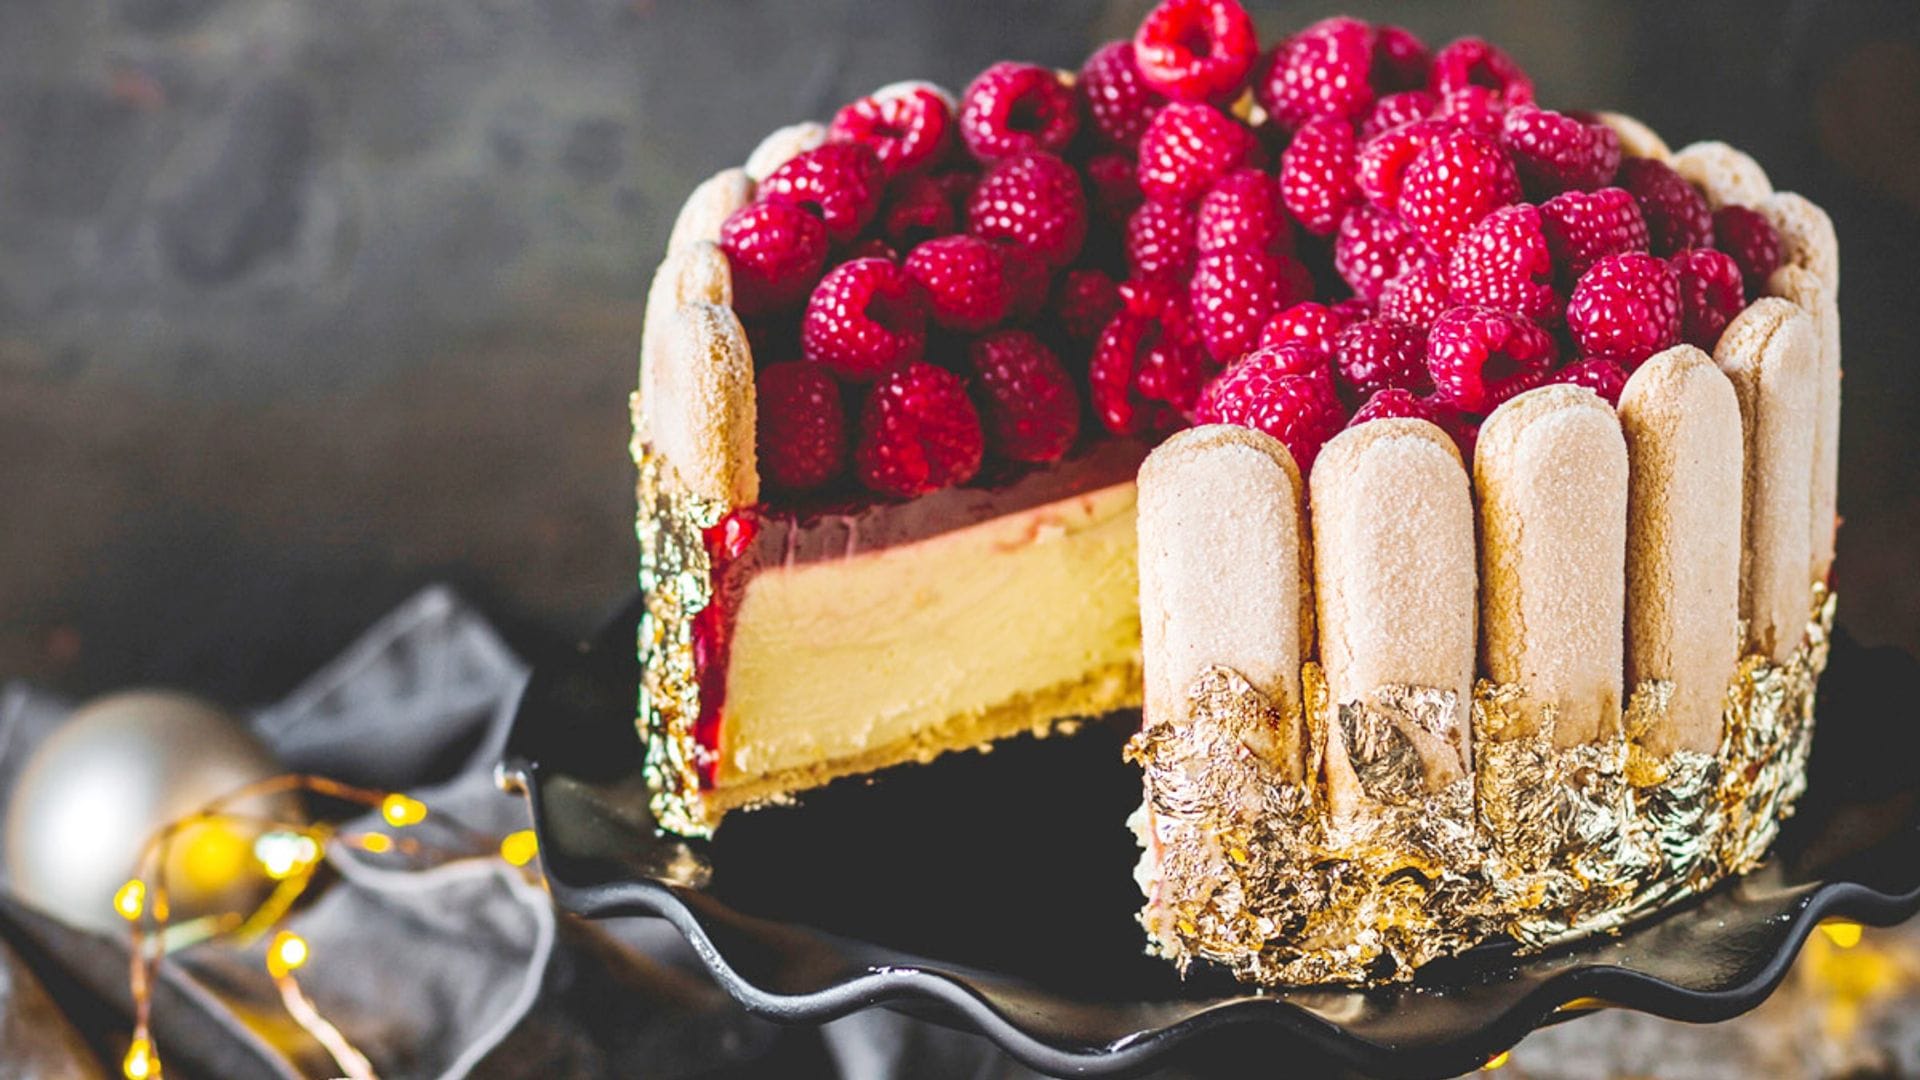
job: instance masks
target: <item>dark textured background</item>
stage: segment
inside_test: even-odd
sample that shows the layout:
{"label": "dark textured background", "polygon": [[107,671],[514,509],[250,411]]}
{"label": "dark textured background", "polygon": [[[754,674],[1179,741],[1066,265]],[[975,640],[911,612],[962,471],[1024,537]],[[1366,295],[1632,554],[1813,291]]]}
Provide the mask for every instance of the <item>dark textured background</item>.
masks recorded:
{"label": "dark textured background", "polygon": [[[275,695],[423,581],[448,577],[504,621],[523,648],[585,629],[630,585],[633,557],[625,425],[644,288],[678,203],[699,178],[742,159],[761,134],[902,76],[930,76],[957,88],[988,61],[1009,56],[1075,67],[1095,43],[1130,31],[1146,3],[616,2],[591,0],[7,0],[0,4],[0,670],[80,692],[161,679],[241,702]],[[1920,647],[1920,508],[1915,260],[1920,252],[1920,5],[1905,3],[1353,3],[1357,13],[1399,19],[1437,43],[1471,28],[1499,40],[1535,73],[1545,103],[1613,106],[1644,118],[1675,144],[1717,136],[1753,152],[1777,181],[1827,206],[1841,232],[1847,378],[1843,450],[1842,618],[1862,637]],[[1336,7],[1254,4],[1268,37]]]}

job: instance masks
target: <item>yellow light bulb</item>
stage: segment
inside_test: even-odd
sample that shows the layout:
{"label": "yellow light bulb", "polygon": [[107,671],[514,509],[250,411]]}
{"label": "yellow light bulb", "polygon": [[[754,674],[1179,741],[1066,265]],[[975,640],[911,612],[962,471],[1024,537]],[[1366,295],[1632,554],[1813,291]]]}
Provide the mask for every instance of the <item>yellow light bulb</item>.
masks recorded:
{"label": "yellow light bulb", "polygon": [[156,1080],[162,1075],[160,1060],[149,1037],[143,1035],[135,1035],[123,1060],[123,1074],[126,1080]]}
{"label": "yellow light bulb", "polygon": [[427,807],[419,801],[398,793],[386,795],[381,804],[381,812],[384,819],[391,827],[404,827],[419,823],[427,817]]}
{"label": "yellow light bulb", "polygon": [[503,859],[513,866],[524,866],[531,862],[538,852],[538,843],[535,833],[530,829],[515,831],[502,839],[500,846],[500,853]]}
{"label": "yellow light bulb", "polygon": [[1863,929],[1861,924],[1846,920],[1829,920],[1819,924],[1819,929],[1834,945],[1842,949],[1852,948],[1861,941]]}
{"label": "yellow light bulb", "polygon": [[285,880],[312,868],[322,855],[319,843],[307,833],[275,830],[261,834],[253,844],[253,855],[269,878],[278,881]]}
{"label": "yellow light bulb", "polygon": [[128,921],[137,921],[144,912],[146,896],[146,884],[138,878],[127,881],[116,893],[113,900],[115,911]]}
{"label": "yellow light bulb", "polygon": [[266,964],[270,975],[277,979],[284,977],[305,964],[310,957],[310,950],[304,939],[288,931],[281,931],[274,936],[268,947]]}
{"label": "yellow light bulb", "polygon": [[380,854],[392,851],[394,847],[393,839],[385,833],[368,833],[359,838],[358,843],[362,850],[372,853]]}
{"label": "yellow light bulb", "polygon": [[1490,1071],[1499,1069],[1505,1066],[1510,1060],[1510,1050],[1508,1051],[1503,1051],[1489,1059],[1483,1067],[1484,1070]]}

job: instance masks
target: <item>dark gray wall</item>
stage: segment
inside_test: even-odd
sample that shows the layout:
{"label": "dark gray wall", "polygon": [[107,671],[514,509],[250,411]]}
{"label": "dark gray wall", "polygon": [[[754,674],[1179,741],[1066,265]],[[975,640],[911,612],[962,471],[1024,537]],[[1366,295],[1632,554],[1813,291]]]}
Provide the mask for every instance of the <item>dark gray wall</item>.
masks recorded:
{"label": "dark gray wall", "polygon": [[[1146,3],[490,0],[7,0],[0,2],[0,675],[25,674],[82,691],[159,678],[242,700],[275,693],[418,583],[448,576],[506,619],[524,642],[585,628],[629,586],[633,564],[625,422],[644,287],[680,198],[704,175],[742,159],[761,134],[902,76],[931,76],[956,87],[989,61],[1009,56],[1074,66],[1097,42],[1129,32]],[[1348,5],[1360,14],[1398,18],[1435,41],[1476,30],[1503,43],[1534,71],[1548,104],[1613,106],[1643,117],[1676,143],[1716,135],[1752,151],[1778,181],[1830,207],[1843,237],[1847,378],[1843,484],[1842,619],[1863,636],[1920,646],[1920,575],[1915,575],[1920,339],[1920,36],[1912,3],[1585,3]],[[1258,4],[1270,36],[1338,6]]]}

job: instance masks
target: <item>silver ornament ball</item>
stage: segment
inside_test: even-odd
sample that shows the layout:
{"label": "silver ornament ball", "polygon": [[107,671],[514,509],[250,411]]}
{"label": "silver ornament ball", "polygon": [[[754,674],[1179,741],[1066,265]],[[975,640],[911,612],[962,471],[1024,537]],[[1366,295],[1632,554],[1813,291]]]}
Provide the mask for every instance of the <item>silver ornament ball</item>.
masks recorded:
{"label": "silver ornament ball", "polygon": [[[113,896],[135,873],[142,848],[155,831],[248,784],[283,771],[236,718],[199,698],[177,692],[144,690],[99,697],[80,708],[28,755],[5,809],[5,857],[13,891],[43,912],[79,928],[116,933],[127,925],[114,911]],[[259,826],[211,820],[182,829],[170,842],[165,885],[172,922],[230,911],[245,912],[260,901],[272,884],[251,852]],[[230,809],[280,822],[303,821],[299,800],[290,794],[249,800]]]}

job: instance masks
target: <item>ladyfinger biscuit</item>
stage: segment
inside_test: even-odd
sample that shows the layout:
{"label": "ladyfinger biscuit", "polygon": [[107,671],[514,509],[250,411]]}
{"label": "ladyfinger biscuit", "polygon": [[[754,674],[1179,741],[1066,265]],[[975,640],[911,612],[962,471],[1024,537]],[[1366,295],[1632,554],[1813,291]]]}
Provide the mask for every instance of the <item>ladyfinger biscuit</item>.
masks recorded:
{"label": "ladyfinger biscuit", "polygon": [[665,456],[692,495],[734,506],[750,505],[758,500],[753,364],[743,328],[731,308],[695,300],[679,307],[673,314],[650,366],[653,402],[646,410],[654,448]]}
{"label": "ladyfinger biscuit", "polygon": [[670,234],[667,250],[669,254],[696,241],[718,242],[721,225],[730,215],[753,200],[754,182],[743,168],[731,168],[716,174],[696,187],[683,205]]}
{"label": "ladyfinger biscuit", "polygon": [[1268,435],[1236,426],[1203,426],[1176,434],[1149,455],[1138,474],[1138,548],[1146,711],[1150,717],[1188,717],[1187,690],[1209,666],[1220,665],[1237,672],[1293,721],[1293,730],[1282,732],[1280,752],[1290,781],[1304,779],[1304,729],[1299,720],[1301,665],[1310,647],[1311,602],[1306,578],[1301,480],[1289,450]]}
{"label": "ladyfinger biscuit", "polygon": [[766,136],[749,155],[744,166],[745,173],[756,184],[762,181],[775,170],[799,154],[815,149],[824,143],[826,136],[826,126],[814,121],[805,121],[778,129]]}
{"label": "ladyfinger biscuit", "polygon": [[1518,685],[1524,692],[1531,719],[1537,726],[1546,712],[1553,713],[1555,744],[1565,749],[1617,731],[1622,699],[1628,469],[1625,442],[1613,410],[1591,390],[1554,384],[1521,394],[1498,407],[1482,426],[1473,461],[1482,541],[1481,640],[1488,675],[1497,682]]}
{"label": "ladyfinger biscuit", "polygon": [[1803,267],[1817,275],[1836,301],[1840,274],[1838,240],[1831,218],[1817,205],[1796,193],[1779,191],[1752,206],[1773,225],[1781,240],[1782,265]]}
{"label": "ladyfinger biscuit", "polygon": [[[648,293],[643,323],[638,384],[640,405],[637,417],[644,418],[657,395],[651,372],[657,368],[656,357],[675,311],[686,303],[698,301],[730,308],[732,303],[730,267],[725,254],[713,242],[697,241],[667,255],[657,269]],[[643,434],[652,427],[649,423],[637,421]]]}
{"label": "ladyfinger biscuit", "polygon": [[1740,610],[1748,628],[1747,648],[1783,662],[1799,643],[1808,614],[1810,598],[1812,476],[1819,401],[1819,345],[1812,319],[1790,301],[1769,296],[1753,303],[1730,323],[1715,349],[1714,361],[1732,380],[1740,405],[1745,447],[1743,559]]}
{"label": "ladyfinger biscuit", "polygon": [[1623,154],[1628,157],[1648,158],[1668,163],[1672,157],[1671,150],[1658,134],[1639,120],[1625,114],[1610,112],[1600,112],[1596,116],[1618,136]]}
{"label": "ladyfinger biscuit", "polygon": [[1839,312],[1832,294],[1814,271],[1798,265],[1785,265],[1776,270],[1768,282],[1771,293],[1792,301],[1813,318],[1819,342],[1818,389],[1810,512],[1811,580],[1827,580],[1835,555],[1837,523],[1837,481],[1842,380]]}
{"label": "ladyfinger biscuit", "polygon": [[1730,381],[1704,352],[1685,344],[1651,357],[1631,376],[1621,395],[1618,415],[1627,445],[1629,474],[1625,672],[1629,689],[1653,679],[1672,683],[1669,708],[1641,741],[1658,758],[1680,749],[1712,753],[1720,743],[1724,697],[1735,674],[1741,644],[1738,625],[1744,439],[1737,397]]}
{"label": "ladyfinger biscuit", "polygon": [[1771,183],[1761,166],[1750,157],[1723,142],[1705,141],[1692,144],[1674,153],[1670,164],[1675,170],[1701,190],[1712,208],[1717,209],[1727,205],[1755,206],[1774,192]]}
{"label": "ladyfinger biscuit", "polygon": [[[1418,419],[1381,419],[1346,431],[1324,445],[1310,477],[1310,500],[1319,654],[1333,708],[1356,702],[1381,704],[1380,692],[1410,687],[1451,692],[1455,706],[1441,731],[1404,727],[1425,762],[1429,790],[1437,791],[1469,771],[1471,694],[1475,663],[1476,580],[1474,516],[1468,478],[1453,441],[1435,425]],[[1340,725],[1329,724],[1327,767],[1330,793],[1358,789],[1340,740]]]}

